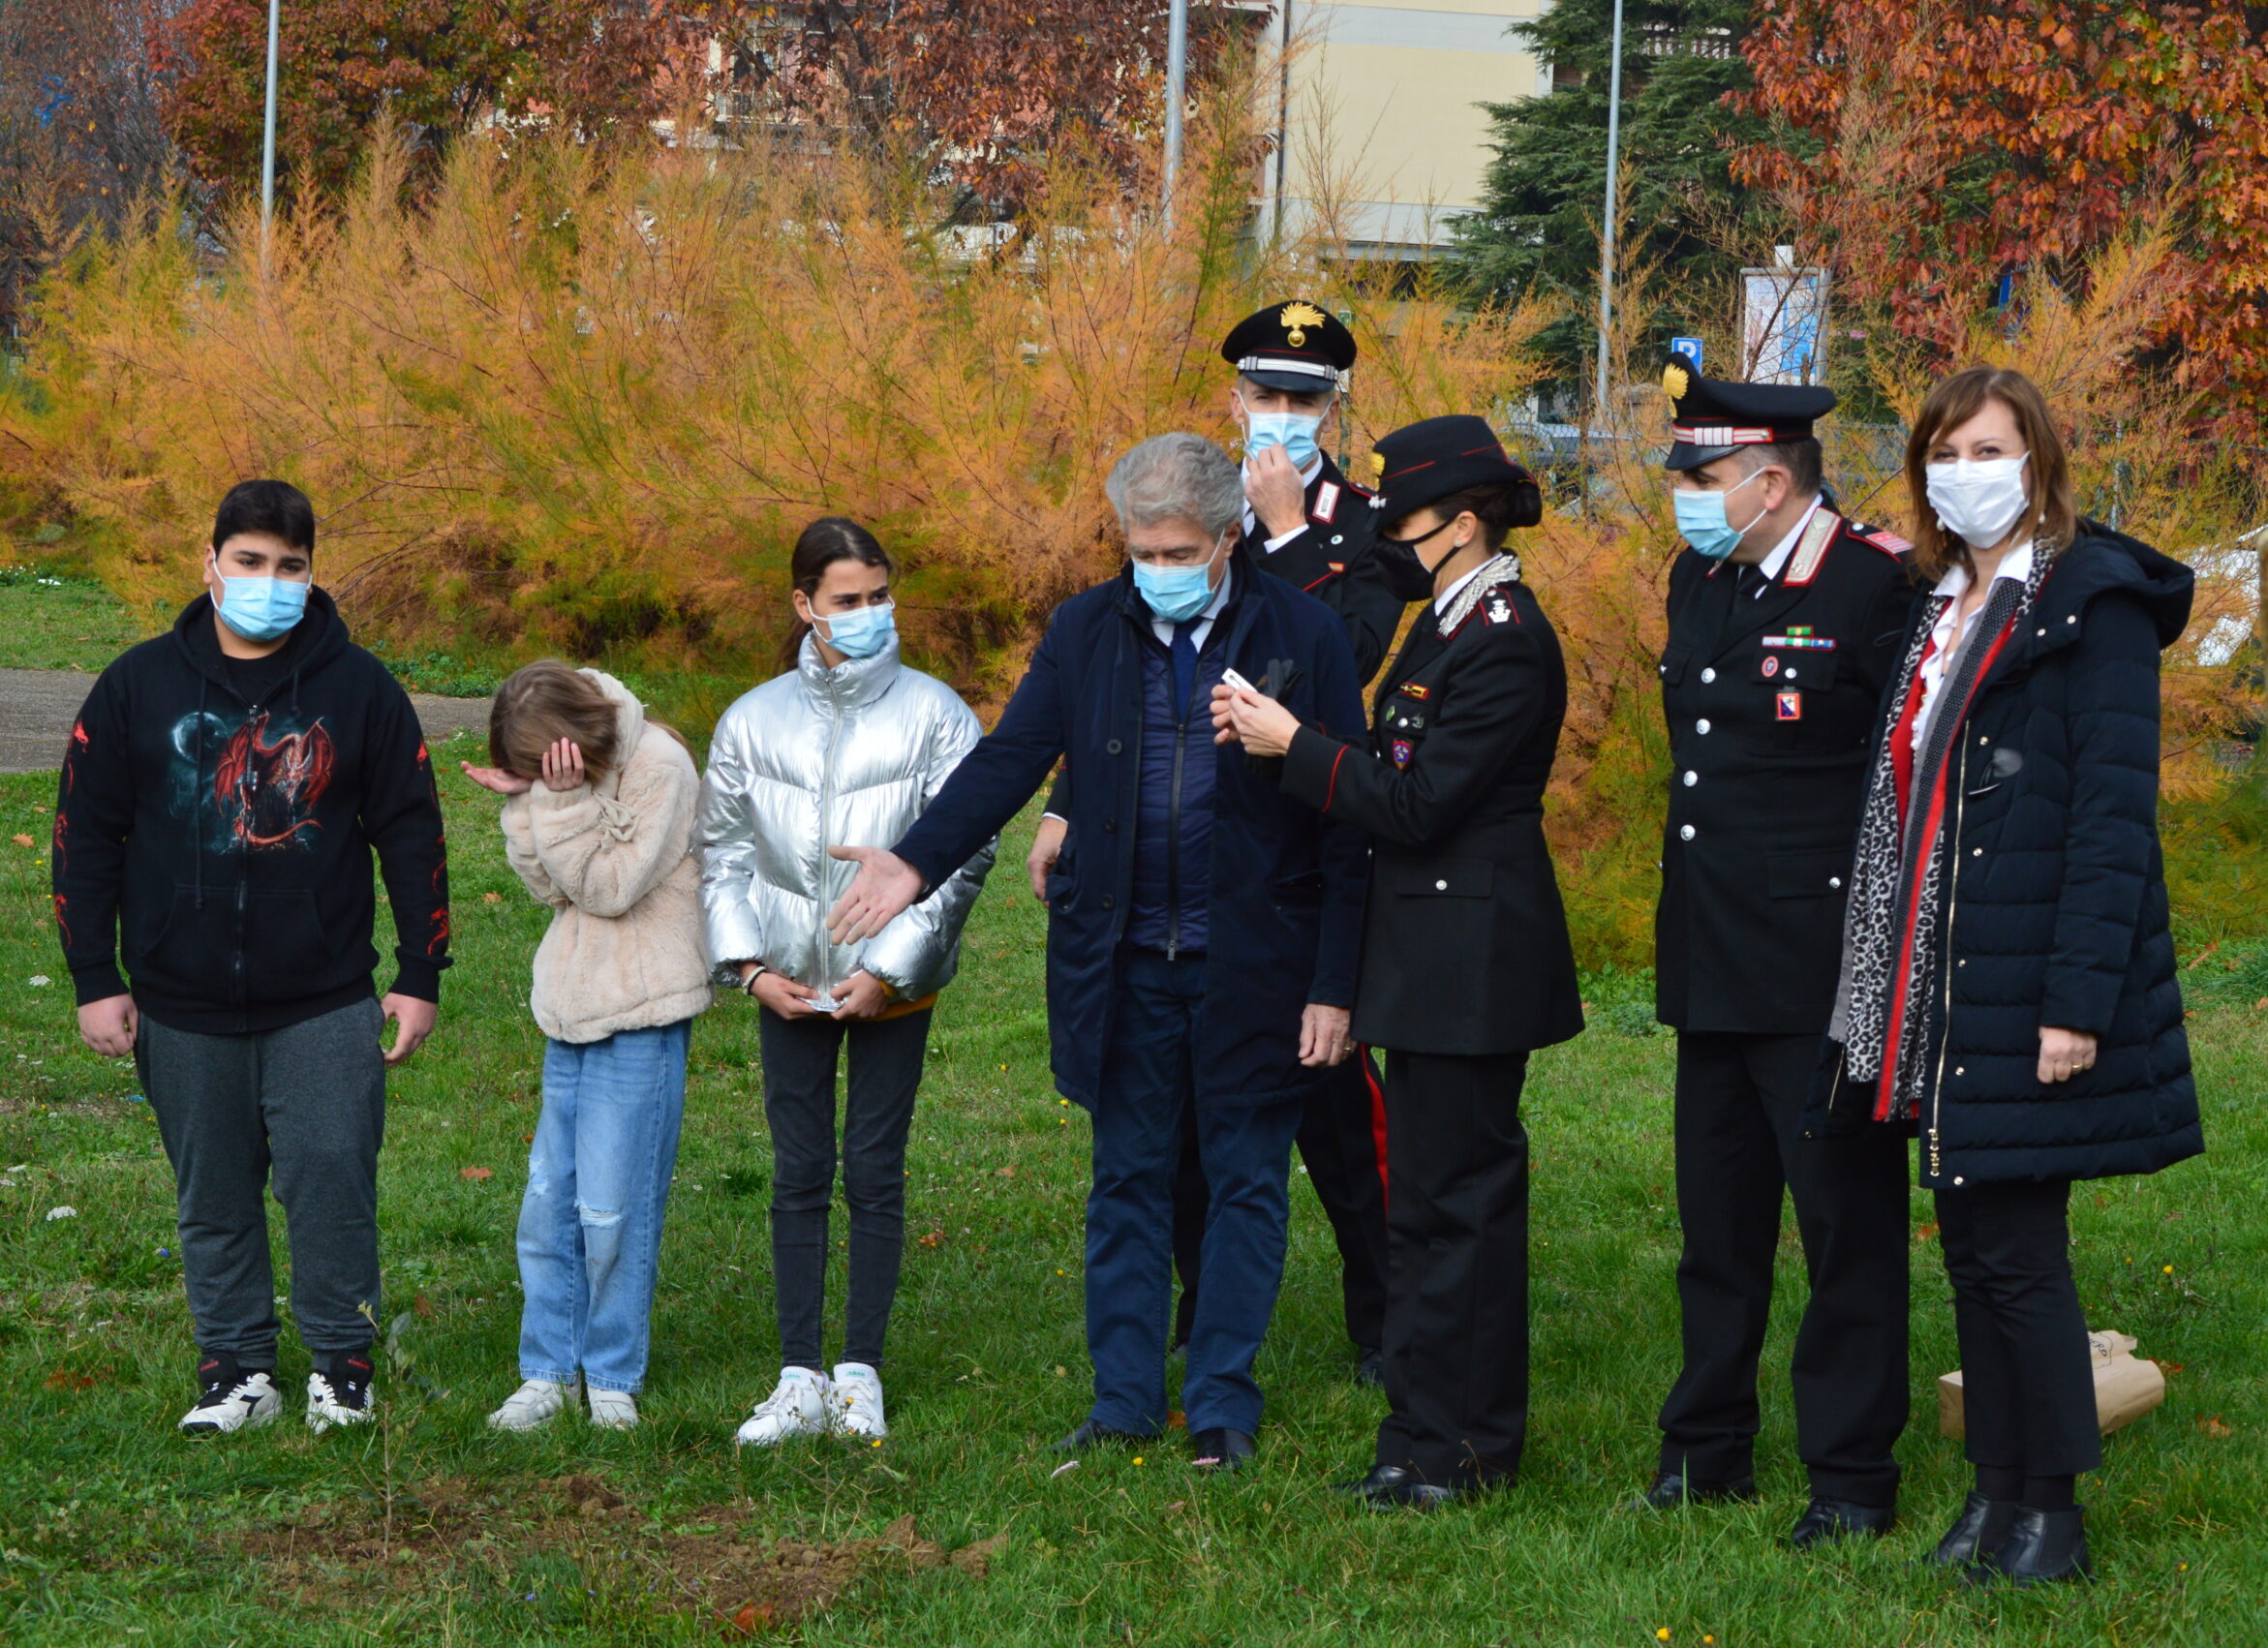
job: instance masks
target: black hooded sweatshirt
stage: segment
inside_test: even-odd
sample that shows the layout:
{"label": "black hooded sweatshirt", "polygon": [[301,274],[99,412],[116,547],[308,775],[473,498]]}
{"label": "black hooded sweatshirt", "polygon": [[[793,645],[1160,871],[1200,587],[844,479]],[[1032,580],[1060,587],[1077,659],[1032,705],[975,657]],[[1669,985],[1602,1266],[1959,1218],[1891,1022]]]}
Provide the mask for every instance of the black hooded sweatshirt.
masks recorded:
{"label": "black hooded sweatshirt", "polygon": [[429,756],[409,696],[371,654],[352,644],[331,599],[318,588],[284,648],[262,660],[229,659],[220,650],[210,595],[199,595],[168,633],[128,650],[100,676],[73,727],[62,770],[52,854],[54,914],[80,1005],[123,993],[119,951],[139,1011],[170,1028],[200,1033],[249,1033],[284,1028],[373,994],[374,849],[397,932],[395,992],[436,1001],[449,935],[444,828]]}

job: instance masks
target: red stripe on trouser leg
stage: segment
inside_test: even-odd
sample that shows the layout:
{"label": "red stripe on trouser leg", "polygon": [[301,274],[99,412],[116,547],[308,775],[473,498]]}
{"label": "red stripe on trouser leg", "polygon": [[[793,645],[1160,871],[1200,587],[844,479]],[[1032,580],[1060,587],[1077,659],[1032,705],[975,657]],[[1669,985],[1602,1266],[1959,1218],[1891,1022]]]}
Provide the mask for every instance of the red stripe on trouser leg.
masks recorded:
{"label": "red stripe on trouser leg", "polygon": [[1355,1055],[1360,1061],[1369,1101],[1371,1125],[1375,1160],[1382,1190],[1382,1202],[1390,1189],[1388,1172],[1387,1122],[1383,1090],[1366,1046],[1357,1045]]}

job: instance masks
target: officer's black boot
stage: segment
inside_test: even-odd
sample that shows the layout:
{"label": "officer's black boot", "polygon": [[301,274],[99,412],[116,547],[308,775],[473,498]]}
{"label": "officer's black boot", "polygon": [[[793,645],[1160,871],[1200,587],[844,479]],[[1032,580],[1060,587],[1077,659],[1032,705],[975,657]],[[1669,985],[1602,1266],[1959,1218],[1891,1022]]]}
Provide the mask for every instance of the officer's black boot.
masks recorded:
{"label": "officer's black boot", "polygon": [[2083,1507],[2062,1511],[2041,1511],[2018,1507],[2007,1536],[1970,1572],[1971,1583],[1987,1584],[2003,1578],[2024,1587],[2093,1577],[2084,1530]]}

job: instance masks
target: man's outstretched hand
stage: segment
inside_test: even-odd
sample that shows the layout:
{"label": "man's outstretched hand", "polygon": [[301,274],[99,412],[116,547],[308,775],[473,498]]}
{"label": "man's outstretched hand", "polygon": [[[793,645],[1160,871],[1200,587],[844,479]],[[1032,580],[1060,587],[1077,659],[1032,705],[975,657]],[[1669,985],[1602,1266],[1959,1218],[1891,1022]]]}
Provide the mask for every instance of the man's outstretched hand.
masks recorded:
{"label": "man's outstretched hand", "polygon": [[924,885],[919,871],[893,852],[882,848],[829,846],[830,857],[859,865],[856,876],[829,913],[830,937],[838,945],[853,943],[874,934],[919,899]]}

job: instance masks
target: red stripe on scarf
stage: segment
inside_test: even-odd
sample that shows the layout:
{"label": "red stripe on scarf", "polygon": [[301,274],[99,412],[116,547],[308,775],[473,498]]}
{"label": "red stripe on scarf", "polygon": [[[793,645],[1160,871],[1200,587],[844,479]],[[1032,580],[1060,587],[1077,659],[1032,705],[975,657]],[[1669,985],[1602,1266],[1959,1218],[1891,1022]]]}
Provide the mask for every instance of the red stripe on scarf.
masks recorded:
{"label": "red stripe on scarf", "polygon": [[[1908,1002],[1911,964],[1899,968],[1885,1029],[1885,1045],[1873,1119],[1881,1123],[1889,1120],[1893,1112],[1898,1057]],[[1918,669],[1913,689],[1909,691],[1907,708],[1893,733],[1892,759],[1900,805],[1901,825],[1910,809],[1913,764],[1912,731],[1919,713],[1921,695]],[[1921,839],[1934,853],[1944,816],[1947,777],[1953,766],[1949,742],[1946,760],[1941,763],[1929,796]],[[1944,712],[1955,714],[1957,729],[2013,629],[2016,614],[2012,614],[1992,642],[1975,677],[1969,698],[1959,707],[1946,706]],[[1911,881],[1898,957],[1911,957],[1917,923],[1919,895],[1924,877],[1922,867],[1916,864]]]}

